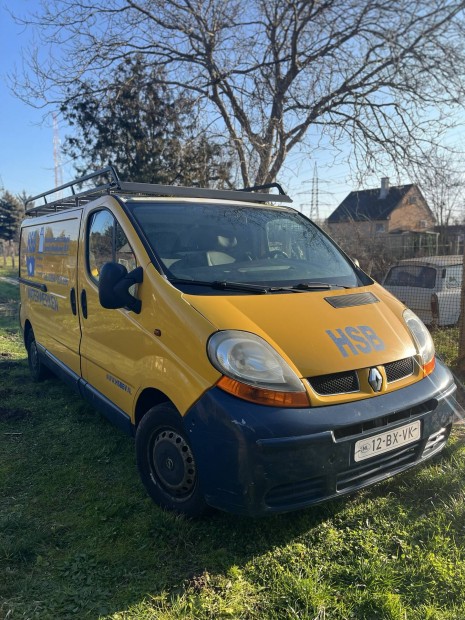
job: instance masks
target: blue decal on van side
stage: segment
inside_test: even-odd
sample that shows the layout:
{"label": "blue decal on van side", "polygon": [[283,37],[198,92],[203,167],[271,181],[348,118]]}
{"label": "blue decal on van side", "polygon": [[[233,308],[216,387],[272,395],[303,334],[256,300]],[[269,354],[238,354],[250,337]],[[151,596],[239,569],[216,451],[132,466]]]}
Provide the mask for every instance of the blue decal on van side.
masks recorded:
{"label": "blue decal on van side", "polygon": [[30,300],[38,303],[45,307],[49,308],[55,312],[59,310],[58,302],[57,298],[47,293],[38,290],[34,288],[28,287],[27,292],[28,297]]}
{"label": "blue decal on van side", "polygon": [[33,232],[29,232],[27,240],[27,253],[32,254],[30,253],[35,253],[36,249],[37,237],[38,236],[37,231],[31,231]]}
{"label": "blue decal on van side", "polygon": [[109,381],[115,385],[119,388],[128,393],[131,394],[131,388],[123,382],[115,377],[109,373],[107,373],[106,377],[107,381]]}
{"label": "blue decal on van side", "polygon": [[26,258],[27,272],[28,276],[34,276],[35,274],[35,258],[32,256],[26,256]]}

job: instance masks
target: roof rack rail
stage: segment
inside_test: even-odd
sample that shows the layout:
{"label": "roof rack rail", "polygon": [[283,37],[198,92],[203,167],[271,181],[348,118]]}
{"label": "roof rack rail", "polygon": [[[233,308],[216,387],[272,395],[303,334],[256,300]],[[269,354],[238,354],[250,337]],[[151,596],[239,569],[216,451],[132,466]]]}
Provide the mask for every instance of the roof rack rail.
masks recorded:
{"label": "roof rack rail", "polygon": [[[25,202],[26,211],[26,215],[43,214],[71,208],[79,205],[81,199],[85,199],[89,200],[93,197],[108,192],[111,188],[116,188],[120,185],[120,181],[116,171],[113,166],[108,166],[95,172],[91,173],[30,198]],[[80,191],[76,191],[76,186],[81,186],[90,181],[99,177],[103,178],[107,177],[107,182]],[[42,198],[44,204],[27,208],[28,203],[34,203]],[[70,192],[65,198],[61,195],[64,190],[69,188]],[[48,200],[53,194],[57,195],[53,201]]]}
{"label": "roof rack rail", "polygon": [[249,187],[245,187],[237,191],[247,192],[251,192],[255,191],[275,188],[278,189],[280,195],[286,195],[282,187],[279,183],[275,182],[271,183],[253,186]]}
{"label": "roof rack rail", "polygon": [[[223,200],[237,200],[262,203],[271,202],[293,202],[278,183],[273,183],[240,189],[226,190],[219,190],[204,188],[125,182],[120,181],[118,174],[113,166],[108,166],[94,172],[30,198],[26,202],[26,216],[42,215],[73,208],[104,194],[109,194],[117,192],[142,196],[154,196],[207,198]],[[265,190],[277,187],[279,194],[272,194],[259,191]],[[28,203],[34,203],[40,199],[43,203],[27,208]],[[104,182],[82,189],[88,184],[100,180]],[[62,197],[63,190],[69,190],[68,194]],[[51,200],[55,194],[55,198]]]}

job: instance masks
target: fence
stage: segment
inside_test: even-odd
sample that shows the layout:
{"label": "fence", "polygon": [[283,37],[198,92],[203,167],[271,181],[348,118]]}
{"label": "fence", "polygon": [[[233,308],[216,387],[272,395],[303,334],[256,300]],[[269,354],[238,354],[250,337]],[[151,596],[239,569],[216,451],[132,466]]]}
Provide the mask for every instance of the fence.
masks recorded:
{"label": "fence", "polygon": [[465,353],[465,331],[462,324],[465,313],[463,312],[465,291],[463,273],[463,255],[452,255],[450,256],[433,256],[407,259],[395,262],[388,270],[382,281],[384,287],[398,298],[418,315],[431,331],[438,353],[450,366],[460,369],[461,363]]}

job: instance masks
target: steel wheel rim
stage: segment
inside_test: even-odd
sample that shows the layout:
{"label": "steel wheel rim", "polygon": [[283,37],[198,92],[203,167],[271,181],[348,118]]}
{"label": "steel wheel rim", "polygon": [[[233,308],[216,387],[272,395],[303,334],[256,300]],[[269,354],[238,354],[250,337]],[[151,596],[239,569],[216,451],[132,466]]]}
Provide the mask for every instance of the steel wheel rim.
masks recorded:
{"label": "steel wheel rim", "polygon": [[39,362],[38,357],[38,352],[37,347],[35,341],[33,341],[30,346],[30,360],[31,366],[34,371],[37,371]]}
{"label": "steel wheel rim", "polygon": [[184,500],[191,496],[196,486],[196,467],[192,452],[184,437],[172,429],[166,428],[155,433],[150,450],[150,464],[152,477],[161,488],[177,500]]}

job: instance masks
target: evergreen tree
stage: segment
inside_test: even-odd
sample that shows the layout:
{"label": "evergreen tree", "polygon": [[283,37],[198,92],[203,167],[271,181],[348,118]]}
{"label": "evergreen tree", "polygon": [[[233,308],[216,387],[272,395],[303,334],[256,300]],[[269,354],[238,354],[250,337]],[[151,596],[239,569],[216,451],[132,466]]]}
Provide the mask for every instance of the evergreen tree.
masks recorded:
{"label": "evergreen tree", "polygon": [[84,83],[78,95],[61,108],[65,120],[76,127],[76,135],[65,138],[64,153],[73,159],[79,173],[84,174],[109,164],[114,165],[123,180],[152,183],[194,185],[226,185],[229,176],[230,164],[225,158],[223,150],[219,144],[208,141],[198,133],[192,100],[182,95],[174,96],[162,79],[162,72],[156,67],[147,68],[139,56],[121,63],[106,86],[104,96],[95,93],[91,83]]}
{"label": "evergreen tree", "polygon": [[18,241],[20,224],[24,214],[24,208],[20,201],[15,198],[10,192],[4,191],[0,196],[0,239],[5,240],[13,239],[14,241]]}

